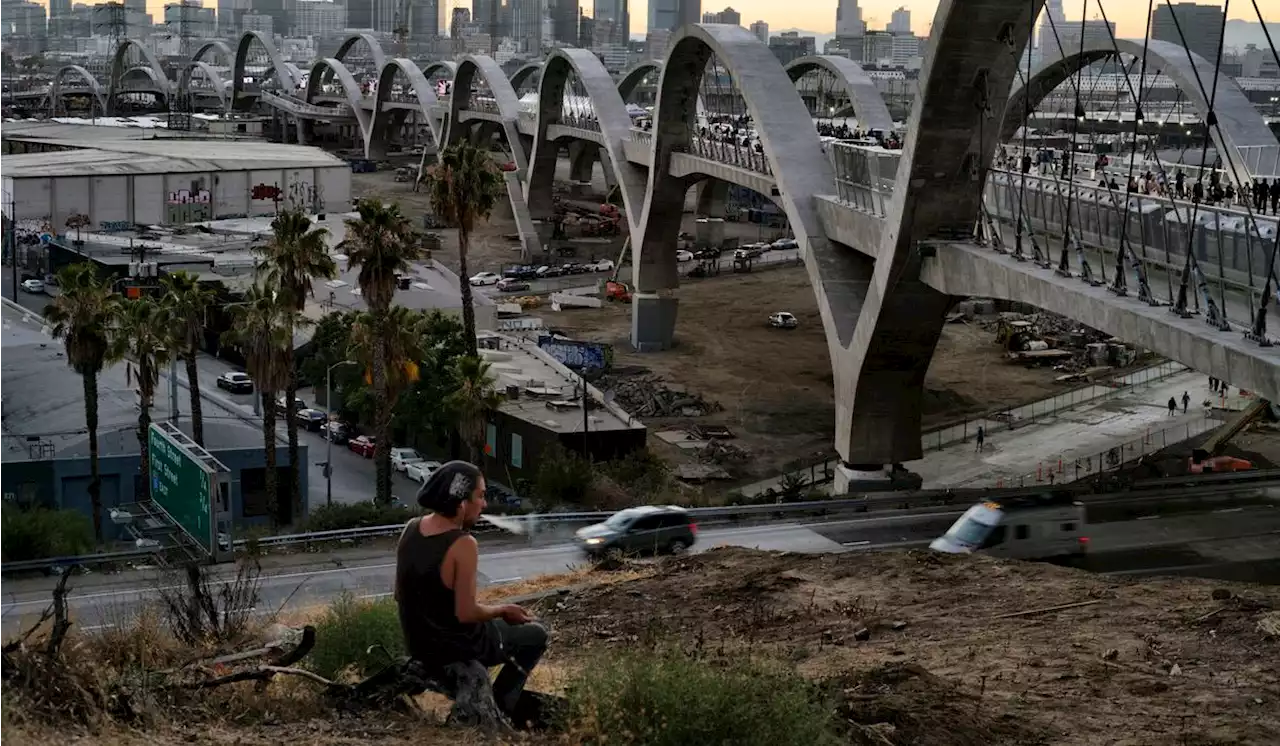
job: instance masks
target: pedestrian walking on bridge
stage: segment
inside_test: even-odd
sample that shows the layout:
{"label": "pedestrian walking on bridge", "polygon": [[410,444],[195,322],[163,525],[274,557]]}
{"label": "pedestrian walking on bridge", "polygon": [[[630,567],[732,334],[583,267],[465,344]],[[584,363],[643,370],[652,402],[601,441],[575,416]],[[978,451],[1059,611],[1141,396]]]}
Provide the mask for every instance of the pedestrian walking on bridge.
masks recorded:
{"label": "pedestrian walking on bridge", "polygon": [[1182,398],[1182,402],[1183,414],[1187,413],[1190,401],[1190,397],[1188,392],[1184,391]]}
{"label": "pedestrian walking on bridge", "polygon": [[1170,397],[1167,405],[1170,416],[1176,416],[1177,408],[1177,402],[1174,397]]}

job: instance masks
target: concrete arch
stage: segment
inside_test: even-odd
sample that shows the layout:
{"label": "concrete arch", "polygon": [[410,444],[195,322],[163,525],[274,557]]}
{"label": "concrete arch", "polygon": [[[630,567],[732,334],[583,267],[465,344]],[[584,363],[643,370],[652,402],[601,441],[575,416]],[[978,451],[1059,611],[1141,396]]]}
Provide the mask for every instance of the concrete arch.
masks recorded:
{"label": "concrete arch", "polygon": [[571,73],[581,82],[589,98],[604,141],[601,151],[617,179],[631,231],[638,234],[646,184],[644,173],[627,159],[623,143],[631,137],[631,121],[624,102],[611,77],[599,59],[587,49],[566,48],[554,50],[545,60],[539,87],[537,127],[529,176],[526,182],[525,196],[532,213],[539,217],[550,214],[552,209],[551,198],[556,165],[561,143],[548,139],[548,128],[559,122],[563,112],[565,92]]}
{"label": "concrete arch", "polygon": [[459,120],[459,116],[466,108],[470,101],[476,76],[480,76],[489,86],[501,119],[503,133],[511,150],[519,175],[523,179],[528,172],[528,153],[521,139],[517,124],[519,105],[514,89],[498,64],[491,57],[480,55],[466,55],[457,65],[454,77],[453,90],[450,100],[450,111],[446,145],[451,145],[461,140],[466,128]]}
{"label": "concrete arch", "polygon": [[385,142],[388,135],[387,128],[391,120],[389,113],[384,107],[389,98],[397,71],[402,72],[415,92],[422,113],[436,142],[440,142],[442,136],[440,123],[436,121],[432,111],[439,102],[428,79],[414,62],[405,58],[393,58],[382,68],[379,76],[372,128],[366,142],[366,150]]}
{"label": "concrete arch", "polygon": [[61,91],[61,86],[64,75],[72,72],[87,83],[102,112],[107,111],[107,104],[101,84],[87,69],[79,65],[66,65],[58,70],[50,87],[51,106],[56,108]]}
{"label": "concrete arch", "polygon": [[217,51],[221,56],[223,62],[228,65],[233,65],[235,56],[229,45],[225,42],[221,40],[210,40],[202,44],[193,55],[192,61],[200,61],[204,59],[205,54],[211,51]]}
{"label": "concrete arch", "polygon": [[535,74],[540,74],[544,66],[544,62],[538,61],[528,63],[517,69],[510,77],[510,82],[513,89],[518,91],[521,86]]}
{"label": "concrete arch", "polygon": [[831,193],[835,186],[834,173],[803,100],[772,52],[756,37],[738,26],[705,24],[683,27],[673,42],[660,79],[650,158],[651,166],[639,232],[634,240],[636,297],[633,309],[632,341],[639,349],[659,348],[672,341],[677,301],[661,294],[678,286],[675,251],[682,209],[689,182],[670,176],[672,156],[689,148],[696,126],[697,102],[703,76],[712,54],[733,74],[774,174],[779,192],[777,200],[791,222],[818,302],[835,369],[842,346],[848,343],[861,306],[860,282],[864,287],[871,262],[866,257],[830,244],[823,231],[814,195]]}
{"label": "concrete arch", "polygon": [[887,217],[866,216],[859,226],[876,224],[879,235],[870,276],[857,292],[862,298],[852,337],[836,369],[836,448],[844,462],[835,482],[838,490],[858,471],[922,458],[921,427],[925,375],[942,331],[946,312],[955,299],[931,288],[920,278],[930,240],[971,234],[981,201],[984,179],[999,138],[1001,109],[1016,77],[1017,65],[1044,0],[987,0],[978,13],[969,0],[941,0],[932,25],[933,32],[920,75],[920,92],[911,114]]}
{"label": "concrete arch", "polygon": [[355,45],[362,42],[367,45],[373,58],[375,69],[381,73],[387,63],[387,59],[379,41],[373,35],[366,32],[350,35],[345,39],[334,54],[333,58],[339,61],[345,61],[346,56]]}
{"label": "concrete arch", "polygon": [[149,49],[136,40],[132,39],[125,39],[118,46],[113,56],[111,68],[108,95],[107,99],[108,113],[113,112],[115,104],[114,100],[120,87],[120,83],[124,75],[130,71],[125,68],[125,59],[130,49],[137,49],[143,58],[143,67],[149,71],[149,75],[160,87],[163,97],[167,98],[170,92],[171,83],[158,57]]}
{"label": "concrete arch", "polygon": [[875,129],[887,132],[893,129],[893,121],[882,96],[874,82],[859,65],[848,58],[830,55],[819,55],[796,59],[786,66],[786,71],[792,82],[798,82],[804,74],[818,70],[824,70],[831,73],[844,87],[849,97],[860,127],[864,129]]}
{"label": "concrete arch", "polygon": [[182,73],[184,86],[189,91],[192,73],[196,69],[200,69],[213,86],[222,107],[225,111],[231,107],[227,93],[227,84],[215,68],[203,60],[193,59],[186,64]]}
{"label": "concrete arch", "polygon": [[[1122,54],[1140,57],[1144,54],[1144,42],[1117,38],[1113,47],[1110,40],[1086,39],[1082,54],[1078,48],[1066,55],[1043,64],[1032,73],[1026,86],[1016,85],[1007,100],[1001,130],[1002,141],[1007,143],[1021,125],[1028,101],[1033,112],[1045,97],[1079,70],[1114,55],[1117,50]],[[1243,179],[1251,175],[1240,149],[1246,147],[1280,148],[1280,143],[1234,79],[1221,74],[1218,78],[1214,110],[1219,126],[1211,129],[1211,135],[1218,151]],[[1211,91],[1214,77],[1214,63],[1175,43],[1152,40],[1146,44],[1147,69],[1169,76],[1195,108],[1203,121],[1207,121],[1210,105],[1200,90]]]}
{"label": "concrete arch", "polygon": [[295,75],[297,68],[285,62],[269,38],[256,31],[246,31],[241,37],[237,45],[233,67],[232,108],[237,107],[244,92],[244,74],[250,48],[255,41],[263,48],[272,64],[272,72],[285,90],[291,93],[300,86],[300,76]]}
{"label": "concrete arch", "polygon": [[451,60],[438,60],[430,63],[424,67],[420,68],[425,78],[429,79],[437,72],[442,70],[447,72],[450,79],[452,79],[456,73],[457,67],[457,63]]}
{"label": "concrete arch", "polygon": [[362,107],[361,87],[352,74],[340,60],[331,57],[317,60],[310,69],[305,95],[305,101],[312,104],[323,83],[324,72],[329,71],[336,77],[343,88],[346,99],[358,123],[367,155],[372,125],[370,114]]}
{"label": "concrete arch", "polygon": [[617,86],[618,93],[625,103],[634,91],[647,76],[654,73],[661,73],[663,66],[662,62],[654,60],[646,60],[637,64],[625,72],[619,80]]}

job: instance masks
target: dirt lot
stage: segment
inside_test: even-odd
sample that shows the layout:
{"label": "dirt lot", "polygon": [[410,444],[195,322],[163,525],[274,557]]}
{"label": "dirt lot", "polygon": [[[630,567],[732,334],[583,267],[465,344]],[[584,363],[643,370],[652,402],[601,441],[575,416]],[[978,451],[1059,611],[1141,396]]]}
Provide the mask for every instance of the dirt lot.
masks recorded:
{"label": "dirt lot", "polygon": [[[724,406],[720,412],[694,419],[656,418],[645,420],[652,432],[694,424],[726,425],[738,435],[737,444],[750,450],[754,458],[745,476],[775,473],[793,459],[809,460],[829,451],[833,426],[833,382],[829,357],[816,302],[803,268],[798,267],[690,281],[681,287],[676,346],[668,352],[639,354],[629,350],[630,307],[620,306],[546,314],[547,324],[575,338],[613,344],[616,368],[634,375],[653,374]],[[1046,397],[1064,389],[1051,369],[1029,369],[1005,362],[992,334],[975,325],[948,324],[928,373],[925,426],[946,422],[969,414]],[[799,318],[799,328],[787,332],[769,327],[766,316],[774,310],[788,310]],[[680,450],[651,437],[651,447],[669,458],[686,458]]]}
{"label": "dirt lot", "polygon": [[[792,661],[804,675],[841,682],[841,715],[865,726],[875,726],[889,746],[1039,744],[1062,746],[1139,746],[1280,743],[1280,641],[1258,627],[1265,612],[1280,607],[1280,593],[1274,588],[1188,579],[1119,580],[1047,565],[912,552],[858,552],[821,556],[757,552],[734,548],[664,562],[654,576],[582,591],[544,602],[537,612],[551,624],[553,660],[570,661],[588,651],[623,649],[657,643],[732,655],[740,651]],[[1083,602],[1088,605],[1000,619],[999,615]]]}

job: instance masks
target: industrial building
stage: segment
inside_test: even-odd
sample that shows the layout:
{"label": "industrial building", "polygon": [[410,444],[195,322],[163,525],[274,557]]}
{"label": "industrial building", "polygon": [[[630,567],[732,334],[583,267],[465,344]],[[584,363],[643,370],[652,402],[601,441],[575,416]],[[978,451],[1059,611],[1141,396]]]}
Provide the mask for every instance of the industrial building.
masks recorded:
{"label": "industrial building", "polygon": [[275,214],[284,205],[295,206],[312,213],[347,212],[351,206],[350,168],[344,161],[317,148],[238,139],[200,140],[164,136],[147,130],[85,125],[10,122],[5,124],[3,189],[6,213],[19,222],[46,224],[50,233],[61,234],[71,216],[87,216],[86,230],[105,231],[124,230],[136,225],[172,226],[221,219]]}

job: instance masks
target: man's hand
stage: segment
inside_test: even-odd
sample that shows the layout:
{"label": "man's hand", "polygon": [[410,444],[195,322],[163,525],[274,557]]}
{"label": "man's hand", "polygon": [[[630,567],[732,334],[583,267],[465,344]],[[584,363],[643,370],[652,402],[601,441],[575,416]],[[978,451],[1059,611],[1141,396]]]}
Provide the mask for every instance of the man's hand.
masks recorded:
{"label": "man's hand", "polygon": [[518,625],[528,623],[533,621],[533,616],[524,609],[518,605],[512,604],[507,604],[499,607],[500,615],[505,622],[511,625]]}

